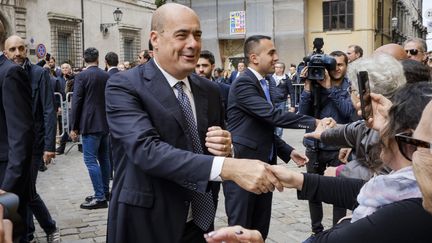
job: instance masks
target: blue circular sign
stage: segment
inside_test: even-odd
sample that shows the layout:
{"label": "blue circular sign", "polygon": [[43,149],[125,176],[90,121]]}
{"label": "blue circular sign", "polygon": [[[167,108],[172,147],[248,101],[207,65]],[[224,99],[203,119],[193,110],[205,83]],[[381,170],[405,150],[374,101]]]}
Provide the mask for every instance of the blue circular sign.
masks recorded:
{"label": "blue circular sign", "polygon": [[42,44],[38,44],[36,50],[36,54],[38,58],[43,58],[46,54],[46,47]]}

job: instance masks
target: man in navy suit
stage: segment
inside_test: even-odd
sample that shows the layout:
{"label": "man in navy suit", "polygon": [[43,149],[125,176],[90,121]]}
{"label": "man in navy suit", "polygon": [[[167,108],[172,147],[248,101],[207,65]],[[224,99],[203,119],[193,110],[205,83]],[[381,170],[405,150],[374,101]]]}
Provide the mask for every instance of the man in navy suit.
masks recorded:
{"label": "man in navy suit", "polygon": [[36,190],[36,184],[38,169],[43,165],[50,163],[55,156],[56,115],[56,111],[54,108],[54,94],[51,87],[50,77],[48,71],[37,65],[31,63],[28,59],[24,40],[20,36],[12,35],[5,42],[5,54],[8,58],[24,68],[30,78],[32,89],[32,110],[34,122],[35,140],[33,146],[33,152],[31,170],[31,178],[33,193],[28,204],[29,208],[27,220],[28,228],[28,242],[34,239],[34,233],[35,229],[33,221],[33,213],[47,235],[48,242],[60,242],[60,234],[55,222],[52,218],[44,202]]}
{"label": "man in navy suit", "polygon": [[[290,112],[285,112],[275,107],[274,100],[274,91],[265,78],[268,74],[273,73],[275,64],[279,59],[273,42],[270,37],[257,35],[247,38],[244,45],[244,50],[248,68],[236,80],[231,86],[228,101],[228,129],[231,133],[234,146],[235,157],[242,158],[258,159],[269,164],[276,164],[278,155],[283,161],[288,162],[291,158],[299,166],[303,166],[308,160],[304,155],[300,154],[275,134],[275,127],[303,129],[315,127],[318,121],[310,116],[300,115]],[[225,204],[229,225],[236,225],[259,230],[265,239],[268,233],[271,212],[272,192],[259,195],[250,193],[231,182],[227,181],[223,183],[225,199]]]}
{"label": "man in navy suit", "polygon": [[[31,84],[23,68],[15,64],[6,58],[4,54],[0,52],[0,156],[0,189],[17,194],[20,200],[18,210],[18,212],[24,220],[27,216],[27,204],[31,195],[31,185],[30,170],[32,154],[32,148],[34,140],[31,91]],[[21,230],[22,234],[26,228],[25,219],[22,226],[19,230],[18,225],[14,225],[14,232]],[[21,234],[23,238],[27,235]]]}
{"label": "man in navy suit", "polygon": [[84,161],[88,169],[93,186],[94,191],[94,195],[86,197],[85,202],[79,206],[84,209],[107,208],[107,198],[109,195],[109,184],[110,168],[109,155],[108,126],[106,118],[105,105],[105,88],[109,75],[104,71],[98,67],[98,61],[99,53],[97,49],[91,47],[84,50],[84,58],[87,69],[79,73],[75,78],[74,91],[72,99],[71,131],[70,134],[72,140],[76,141],[78,134],[82,134],[83,155]]}
{"label": "man in navy suit", "polygon": [[116,53],[112,52],[108,52],[105,56],[105,62],[107,73],[111,76],[119,71],[117,67],[118,63],[119,63],[118,59],[118,55]]}
{"label": "man in navy suit", "polygon": [[107,242],[205,242],[203,234],[212,229],[216,208],[213,199],[218,180],[233,180],[247,190],[257,193],[261,193],[274,190],[275,185],[279,190],[280,184],[271,172],[267,171],[265,163],[257,160],[241,160],[227,157],[231,152],[231,138],[229,132],[222,130],[224,119],[219,89],[216,84],[192,73],[199,58],[201,47],[201,30],[198,16],[191,8],[175,3],[168,3],[157,9],[152,16],[150,37],[154,50],[154,58],[145,64],[113,76],[109,79],[106,89],[107,116],[113,143],[116,169],[109,211]]}
{"label": "man in navy suit", "polygon": [[217,83],[218,86],[220,90],[223,106],[225,112],[226,110],[229,90],[230,86],[226,84],[221,82],[217,82],[216,81],[212,76],[213,70],[215,66],[215,60],[214,56],[211,52],[207,50],[202,50],[201,53],[195,69],[195,73],[196,73],[200,76],[208,79]]}
{"label": "man in navy suit", "polygon": [[237,77],[244,72],[245,68],[246,68],[246,64],[242,61],[240,61],[237,66],[237,70],[234,70],[231,74],[229,78],[229,82],[227,83],[232,84]]}

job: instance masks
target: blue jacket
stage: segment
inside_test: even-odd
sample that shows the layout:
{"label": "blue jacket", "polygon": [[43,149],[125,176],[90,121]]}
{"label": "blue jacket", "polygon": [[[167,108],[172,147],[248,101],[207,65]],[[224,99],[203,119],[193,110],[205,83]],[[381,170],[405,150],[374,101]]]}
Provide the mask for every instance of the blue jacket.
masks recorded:
{"label": "blue jacket", "polygon": [[32,110],[34,121],[35,140],[33,146],[33,155],[42,155],[44,151],[55,152],[56,120],[56,113],[54,101],[54,95],[49,74],[48,71],[37,65],[31,63],[27,60],[24,66],[24,68],[27,72],[31,82],[32,92]]}
{"label": "blue jacket", "polygon": [[[351,101],[350,92],[349,94],[348,90],[350,83],[346,77],[344,79],[339,87],[333,87],[326,89],[321,87],[320,92],[320,110],[319,119],[327,117],[331,117],[339,124],[345,124],[350,122],[350,119],[355,111],[354,107]],[[313,107],[314,98],[312,93],[308,91],[303,91],[300,98],[299,109],[299,113],[306,115],[314,116],[314,105]],[[314,139],[306,138],[303,141],[305,146],[313,148],[315,147],[315,143]],[[325,150],[337,150],[339,147],[327,146],[322,143],[319,143],[319,148]],[[314,130],[306,129],[306,132],[311,132]]]}

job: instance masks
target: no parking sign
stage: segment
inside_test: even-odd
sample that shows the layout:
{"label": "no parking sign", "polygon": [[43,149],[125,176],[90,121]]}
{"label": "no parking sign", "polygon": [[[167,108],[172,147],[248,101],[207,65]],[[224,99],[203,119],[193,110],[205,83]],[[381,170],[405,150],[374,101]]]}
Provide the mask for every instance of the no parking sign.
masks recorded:
{"label": "no parking sign", "polygon": [[42,44],[38,44],[36,50],[36,54],[38,58],[43,58],[46,54],[46,47]]}

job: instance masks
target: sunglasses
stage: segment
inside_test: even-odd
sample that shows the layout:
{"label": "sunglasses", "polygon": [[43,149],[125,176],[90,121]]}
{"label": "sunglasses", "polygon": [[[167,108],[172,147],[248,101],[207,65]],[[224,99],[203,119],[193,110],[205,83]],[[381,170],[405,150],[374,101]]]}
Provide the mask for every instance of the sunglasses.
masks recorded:
{"label": "sunglasses", "polygon": [[398,147],[401,152],[401,153],[407,160],[412,161],[412,157],[414,152],[416,151],[418,147],[430,149],[432,153],[432,144],[418,139],[412,138],[412,132],[403,132],[405,133],[400,133],[396,135],[395,136],[396,142],[397,140]]}
{"label": "sunglasses", "polygon": [[408,53],[413,56],[416,56],[419,52],[419,50],[415,49],[408,49],[410,50],[405,50],[406,53],[408,54]]}

